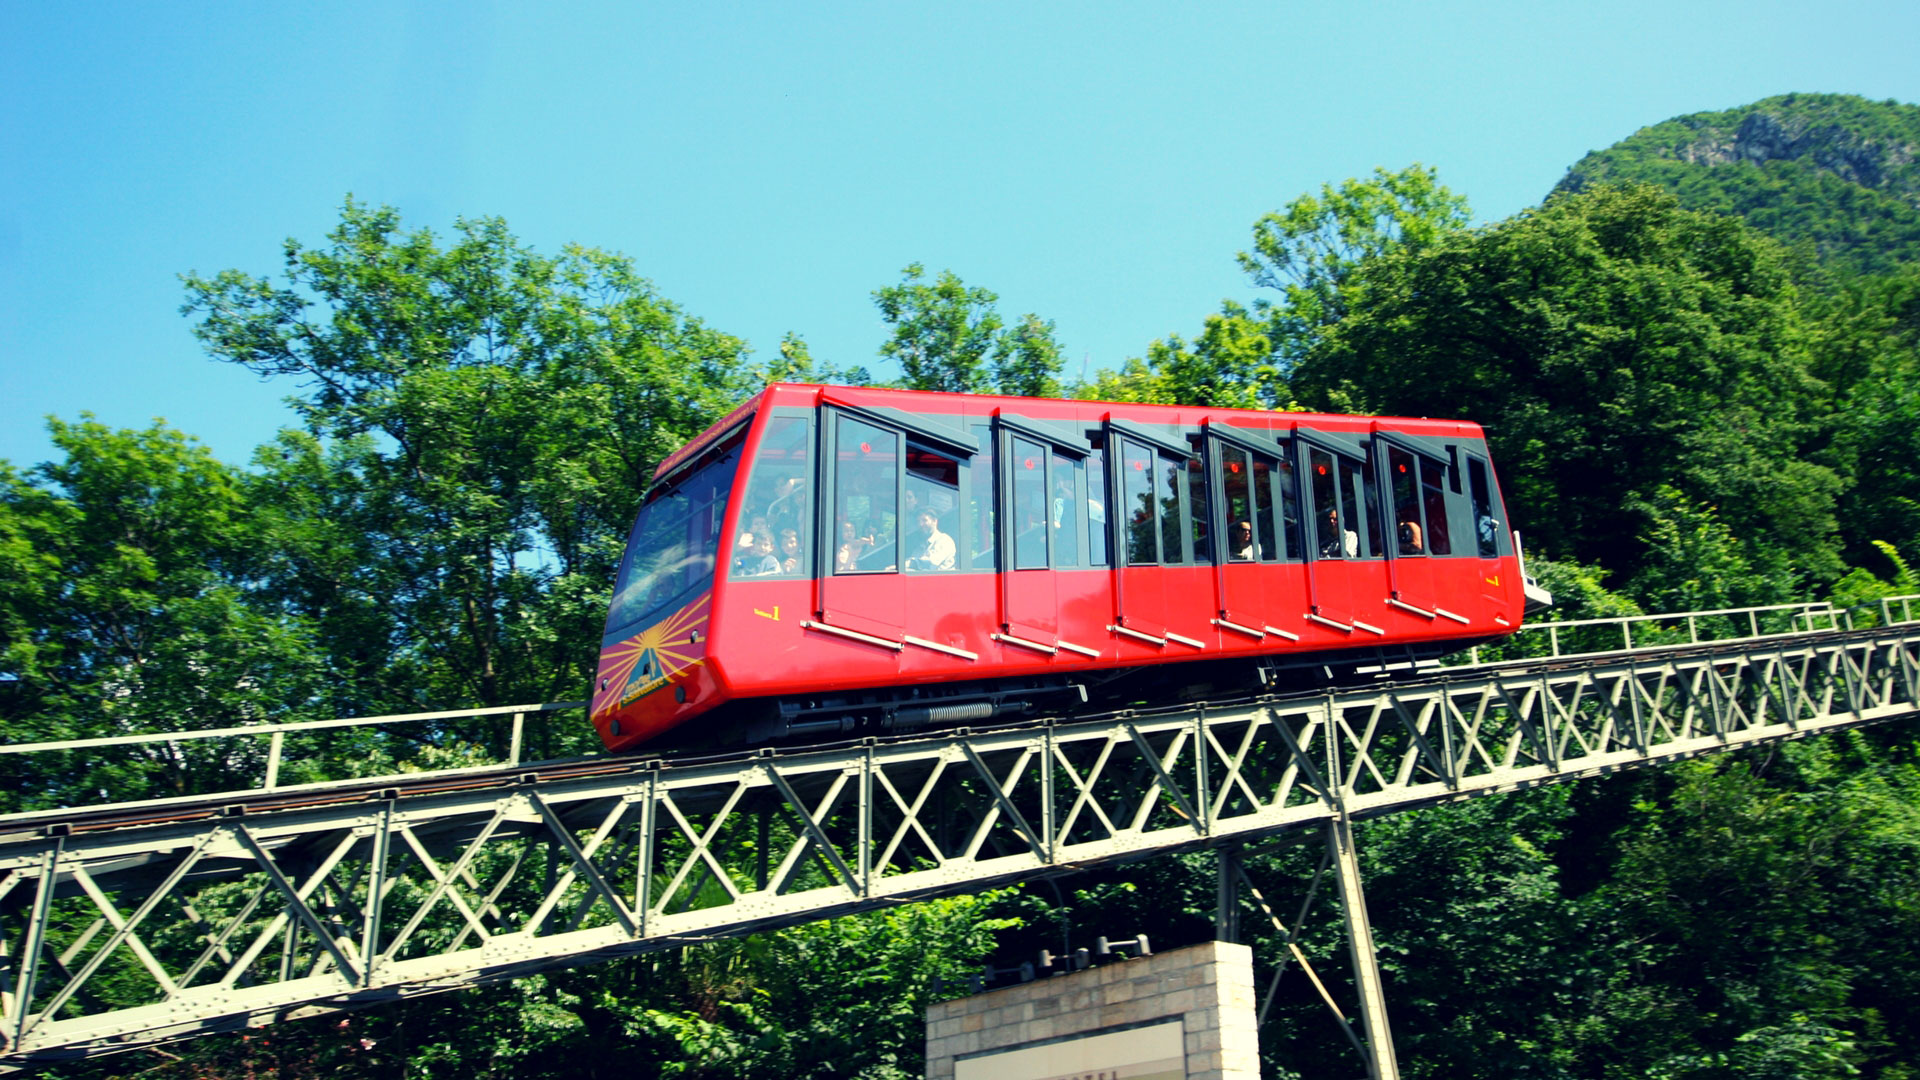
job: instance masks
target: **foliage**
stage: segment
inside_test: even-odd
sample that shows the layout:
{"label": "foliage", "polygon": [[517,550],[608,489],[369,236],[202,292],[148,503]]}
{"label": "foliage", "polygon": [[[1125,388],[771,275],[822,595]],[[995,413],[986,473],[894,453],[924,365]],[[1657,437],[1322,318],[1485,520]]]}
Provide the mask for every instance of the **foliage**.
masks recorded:
{"label": "foliage", "polygon": [[1243,307],[1228,301],[1220,314],[1207,316],[1201,336],[1190,344],[1177,335],[1151,343],[1145,359],[1127,359],[1119,372],[1101,372],[1091,381],[1076,388],[1076,396],[1086,400],[1197,405],[1236,408],[1273,408],[1286,401],[1278,370],[1270,362],[1271,346],[1264,327]]}
{"label": "foliage", "polygon": [[1735,220],[1684,211],[1668,193],[1641,187],[1595,189],[1477,231],[1452,234],[1424,249],[1400,251],[1368,264],[1356,278],[1354,307],[1296,372],[1295,392],[1317,406],[1415,415],[1470,416],[1487,426],[1508,502],[1537,550],[1607,567],[1631,582],[1651,564],[1646,538],[1675,504],[1659,494],[1666,484],[1684,501],[1711,505],[1746,559],[1769,581],[1783,572],[1819,581],[1837,575],[1832,504],[1842,483],[1832,470],[1804,459],[1825,388],[1809,373],[1803,326],[1777,248]]}
{"label": "foliage", "polygon": [[[404,231],[396,211],[348,201],[324,248],[286,243],[283,284],[235,271],[187,279],[187,313],[211,354],[266,375],[296,377],[305,392],[293,400],[307,426],[261,451],[255,492],[278,515],[270,546],[281,555],[269,588],[277,602],[320,623],[320,633],[350,660],[341,706],[371,713],[448,700],[488,705],[578,697],[588,676],[615,560],[655,463],[728,410],[751,387],[743,343],[684,315],[616,255],[576,246],[546,257],[521,246],[499,219],[461,220],[445,246],[429,230]],[[782,354],[790,365],[807,360],[796,340]]]}
{"label": "foliage", "polygon": [[1788,245],[1807,244],[1828,264],[1852,273],[1881,274],[1920,260],[1920,170],[1915,151],[1920,148],[1920,106],[1828,94],[1786,94],[1725,111],[1690,114],[1647,127],[1607,149],[1585,155],[1556,187],[1557,193],[1582,191],[1601,184],[1652,183],[1674,192],[1688,209],[1735,215]]}
{"label": "foliage", "polygon": [[952,270],[945,270],[929,285],[923,264],[914,263],[903,269],[901,283],[873,291],[873,298],[892,334],[879,354],[900,364],[906,386],[913,389],[973,393],[995,392],[1014,396],[1057,396],[1062,357],[1053,322],[1030,313],[1010,327],[1005,326],[995,307],[999,296],[987,288],[967,286]]}
{"label": "foliage", "polygon": [[[12,740],[32,742],[223,726],[311,716],[325,669],[305,619],[257,602],[258,547],[265,539],[262,517],[248,503],[244,478],[190,438],[159,423],[145,430],[113,430],[88,418],[76,423],[50,420],[53,441],[65,456],[22,474],[0,462],[0,678],[6,680],[0,715]],[[151,796],[195,790],[227,774],[260,775],[260,746],[156,743],[110,756],[77,751],[70,761],[29,765],[10,757],[3,804],[10,810],[66,805],[66,799]]]}
{"label": "foliage", "polygon": [[1391,251],[1416,251],[1469,224],[1470,212],[1466,199],[1439,184],[1436,170],[1416,163],[1394,173],[1377,167],[1369,180],[1350,178],[1338,186],[1324,184],[1319,195],[1305,194],[1254,222],[1252,250],[1238,253],[1238,263],[1257,287],[1279,291],[1282,300],[1257,300],[1253,310],[1264,322],[1277,367],[1284,373],[1307,354],[1323,330],[1344,318],[1352,301],[1345,287],[1356,268]]}

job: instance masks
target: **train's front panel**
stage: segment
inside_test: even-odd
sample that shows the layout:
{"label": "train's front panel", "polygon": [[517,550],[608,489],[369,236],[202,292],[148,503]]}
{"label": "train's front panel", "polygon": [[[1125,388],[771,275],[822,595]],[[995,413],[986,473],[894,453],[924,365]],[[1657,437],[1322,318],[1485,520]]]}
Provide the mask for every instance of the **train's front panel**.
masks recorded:
{"label": "train's front panel", "polygon": [[718,704],[724,697],[723,685],[710,661],[716,569],[725,534],[729,497],[738,471],[745,428],[743,424],[651,489],[631,533],[616,582],[592,692],[591,716],[605,744],[614,751],[629,748],[660,735],[692,714]]}

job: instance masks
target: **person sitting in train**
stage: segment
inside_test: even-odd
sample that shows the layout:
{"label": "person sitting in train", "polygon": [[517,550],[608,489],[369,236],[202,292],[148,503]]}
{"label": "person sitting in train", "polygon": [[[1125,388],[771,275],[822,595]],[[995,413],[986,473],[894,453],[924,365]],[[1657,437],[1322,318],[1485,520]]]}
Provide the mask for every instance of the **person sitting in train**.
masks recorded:
{"label": "person sitting in train", "polygon": [[908,571],[951,570],[955,568],[956,545],[950,536],[940,531],[936,512],[928,507],[919,511],[917,521],[923,537],[919,553],[907,559],[905,567]]}
{"label": "person sitting in train", "polygon": [[782,574],[797,575],[801,569],[801,546],[797,530],[792,528],[781,529],[780,548],[779,554]]}
{"label": "person sitting in train", "polygon": [[1404,519],[1397,524],[1397,536],[1400,555],[1416,555],[1424,553],[1423,534],[1419,522]]}
{"label": "person sitting in train", "polygon": [[771,535],[763,532],[753,535],[753,550],[748,559],[748,568],[746,572],[748,576],[768,576],[777,575],[782,572],[781,562],[774,553],[774,545]]}
{"label": "person sitting in train", "polygon": [[731,568],[734,576],[749,576],[754,572],[748,568],[754,564],[753,556],[754,536],[751,530],[744,530],[739,534],[734,547],[734,555]]}
{"label": "person sitting in train", "polygon": [[861,536],[852,519],[842,519],[840,533],[841,542],[836,554],[835,565],[836,571],[845,572],[856,570],[861,556],[873,542],[873,536]]}
{"label": "person sitting in train", "polygon": [[1230,550],[1232,559],[1238,561],[1250,561],[1259,558],[1260,552],[1253,540],[1253,531],[1250,521],[1235,522],[1230,531]]}

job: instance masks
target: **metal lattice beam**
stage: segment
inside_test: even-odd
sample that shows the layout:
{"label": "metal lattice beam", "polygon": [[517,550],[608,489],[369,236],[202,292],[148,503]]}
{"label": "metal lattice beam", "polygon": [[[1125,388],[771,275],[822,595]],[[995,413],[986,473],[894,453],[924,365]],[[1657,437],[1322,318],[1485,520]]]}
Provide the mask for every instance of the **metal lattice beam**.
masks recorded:
{"label": "metal lattice beam", "polygon": [[1557,667],[1465,669],[1443,680],[1019,728],[685,764],[616,761],[558,772],[525,765],[452,790],[370,789],[301,805],[157,808],[139,825],[127,817],[10,819],[0,840],[0,1069],[103,1053],[239,1026],[356,1007],[563,966],[1182,849],[1238,843],[1265,835],[1913,715],[1920,697],[1920,627],[1583,659]]}

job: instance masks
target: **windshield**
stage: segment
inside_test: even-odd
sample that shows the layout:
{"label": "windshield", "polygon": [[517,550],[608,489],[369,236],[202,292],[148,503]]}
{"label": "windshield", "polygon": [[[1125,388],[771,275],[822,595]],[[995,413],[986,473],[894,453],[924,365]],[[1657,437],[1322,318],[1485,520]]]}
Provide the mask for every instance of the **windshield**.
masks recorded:
{"label": "windshield", "polygon": [[636,625],[651,623],[688,602],[699,591],[711,585],[720,542],[722,522],[739,458],[741,439],[737,434],[707,452],[691,470],[651,494],[634,525],[620,569],[606,626],[609,637]]}

